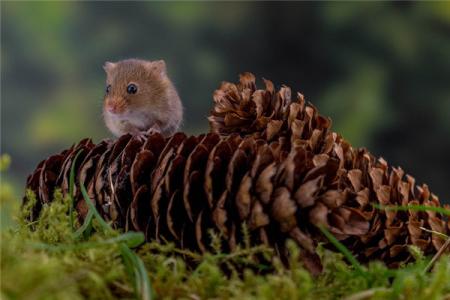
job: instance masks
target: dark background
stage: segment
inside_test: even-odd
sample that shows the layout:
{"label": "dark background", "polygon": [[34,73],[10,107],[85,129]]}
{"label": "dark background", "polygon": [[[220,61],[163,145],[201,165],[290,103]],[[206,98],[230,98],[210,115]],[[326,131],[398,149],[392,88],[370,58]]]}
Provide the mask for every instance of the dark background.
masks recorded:
{"label": "dark background", "polygon": [[84,2],[1,2],[1,152],[10,154],[13,160],[7,179],[14,183],[17,194],[21,195],[26,176],[44,157],[66,148],[83,137],[90,136],[96,141],[109,136],[101,117],[101,107],[104,90],[104,74],[102,68],[104,61],[135,57],[151,59],[165,59],[171,76],[186,107],[184,131],[194,134],[208,130],[207,116],[212,102],[212,93],[223,80],[236,81],[240,72],[250,71],[279,85],[284,83],[296,91],[301,91],[321,112],[333,118],[334,128],[355,146],[365,146],[394,165],[399,165],[422,182],[427,182],[433,192],[446,202],[450,201],[450,2],[430,3],[229,3]]}

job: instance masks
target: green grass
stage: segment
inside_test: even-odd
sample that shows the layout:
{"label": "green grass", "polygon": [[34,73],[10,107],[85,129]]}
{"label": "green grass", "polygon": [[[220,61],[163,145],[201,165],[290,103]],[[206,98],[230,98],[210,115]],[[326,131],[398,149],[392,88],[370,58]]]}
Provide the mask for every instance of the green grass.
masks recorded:
{"label": "green grass", "polygon": [[[343,254],[332,252],[319,247],[318,251],[323,260],[325,269],[322,275],[314,279],[298,262],[300,251],[291,241],[289,245],[292,255],[289,268],[284,267],[277,258],[265,275],[255,273],[256,268],[251,263],[255,253],[269,253],[268,249],[243,246],[236,253],[228,254],[218,252],[201,255],[182,251],[169,244],[146,243],[137,250],[140,261],[139,275],[144,273],[156,299],[297,299],[336,299],[354,296],[364,297],[359,299],[442,299],[450,296],[450,257],[442,257],[429,274],[423,272],[429,260],[417,252],[417,261],[398,270],[390,270],[380,262],[374,262],[364,267],[364,272],[346,263]],[[81,238],[75,236],[71,227],[70,197],[64,198],[58,190],[51,205],[44,206],[39,219],[31,224],[23,220],[31,205],[24,207],[17,215],[17,222],[14,228],[3,229],[1,233],[1,271],[1,299],[99,299],[138,298],[143,295],[134,293],[138,275],[129,276],[129,268],[134,265],[132,256],[124,259],[123,250],[135,247],[141,243],[141,235],[136,233],[122,234],[114,230],[104,230],[96,218],[92,220],[92,234]],[[196,267],[190,268],[182,258],[184,254],[199,262]],[[235,270],[224,274],[223,265],[242,270],[241,275]],[[34,196],[28,193],[32,204]],[[75,227],[81,226],[75,221]]]}
{"label": "green grass", "polygon": [[[8,222],[2,219],[1,242],[1,290],[0,299],[147,299],[151,297],[155,299],[398,299],[430,300],[435,299],[450,299],[450,258],[444,255],[434,265],[430,272],[424,272],[430,261],[431,257],[424,257],[418,249],[410,248],[416,261],[397,270],[390,270],[382,262],[374,262],[361,266],[346,249],[330,236],[330,240],[342,253],[331,252],[319,246],[317,250],[324,264],[324,272],[314,279],[303,267],[299,261],[300,249],[291,241],[287,242],[291,255],[288,268],[275,257],[271,266],[259,264],[254,258],[256,254],[271,256],[274,252],[264,247],[250,247],[247,242],[240,246],[237,251],[230,254],[220,252],[220,238],[212,235],[213,252],[202,255],[178,249],[171,244],[143,243],[142,233],[122,233],[114,230],[98,216],[92,204],[89,219],[82,224],[77,221],[76,213],[72,209],[72,197],[63,197],[60,191],[56,191],[52,203],[43,207],[39,219],[31,223],[25,220],[36,200],[33,194],[28,192],[29,203],[20,209],[17,201],[1,186],[1,211],[7,211],[15,220]],[[197,264],[186,264],[185,257]],[[244,225],[243,229],[244,237],[247,232]]]}
{"label": "green grass", "polygon": [[442,207],[431,206],[427,205],[415,205],[413,204],[401,206],[402,205],[385,205],[375,204],[375,203],[371,205],[376,208],[381,210],[392,211],[423,211],[421,212],[431,211],[439,213],[445,215],[450,216],[450,210]]}

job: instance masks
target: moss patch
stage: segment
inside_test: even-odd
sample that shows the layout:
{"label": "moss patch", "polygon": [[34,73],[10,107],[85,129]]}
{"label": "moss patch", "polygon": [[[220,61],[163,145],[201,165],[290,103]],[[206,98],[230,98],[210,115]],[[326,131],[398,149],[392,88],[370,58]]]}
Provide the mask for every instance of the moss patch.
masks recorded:
{"label": "moss patch", "polygon": [[[371,262],[361,273],[345,262],[342,254],[319,248],[325,269],[322,275],[314,279],[298,262],[299,249],[292,243],[288,244],[292,254],[288,269],[276,258],[271,266],[259,266],[253,258],[257,255],[271,255],[270,249],[249,247],[243,244],[237,252],[230,254],[217,252],[201,255],[181,251],[170,244],[162,245],[154,242],[142,245],[136,250],[145,265],[153,292],[151,296],[158,299],[338,299],[348,297],[352,299],[442,299],[450,297],[450,257],[442,257],[430,273],[423,272],[429,260],[416,251],[417,261],[394,271],[390,270],[380,262]],[[71,228],[70,200],[57,191],[51,204],[44,206],[38,220],[34,222],[25,221],[32,205],[13,212],[16,222],[1,231],[1,299],[135,299],[144,297],[134,292],[135,278],[128,271],[119,247],[125,243],[131,243],[117,231],[105,232],[94,218],[91,229],[77,237]],[[185,258],[196,263],[187,265]],[[34,199],[32,194],[28,194],[32,204]],[[7,203],[2,199],[2,211]],[[215,237],[212,243],[218,243]]]}

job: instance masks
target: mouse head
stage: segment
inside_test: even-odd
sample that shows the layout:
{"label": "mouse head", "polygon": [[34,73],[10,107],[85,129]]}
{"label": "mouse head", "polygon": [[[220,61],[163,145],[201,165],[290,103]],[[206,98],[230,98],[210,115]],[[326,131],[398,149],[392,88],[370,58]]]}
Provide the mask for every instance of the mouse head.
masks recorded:
{"label": "mouse head", "polygon": [[116,62],[106,62],[103,67],[107,75],[106,82],[106,87],[104,101],[104,111],[110,114],[119,115],[136,110],[144,106],[158,105],[162,95],[165,90],[166,78],[166,68],[164,60],[150,61],[134,59],[128,59]]}

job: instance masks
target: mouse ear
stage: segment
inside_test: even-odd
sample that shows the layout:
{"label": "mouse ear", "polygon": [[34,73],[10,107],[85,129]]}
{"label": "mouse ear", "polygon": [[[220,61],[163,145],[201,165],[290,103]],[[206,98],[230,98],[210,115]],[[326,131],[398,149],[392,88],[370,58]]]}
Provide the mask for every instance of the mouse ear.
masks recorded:
{"label": "mouse ear", "polygon": [[156,72],[160,74],[162,74],[166,73],[166,65],[164,60],[156,60],[158,61],[153,61],[147,66],[152,70],[150,71]]}
{"label": "mouse ear", "polygon": [[116,63],[113,63],[108,61],[104,63],[103,68],[104,69],[106,73],[110,72],[114,67],[115,69]]}

